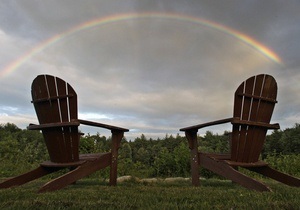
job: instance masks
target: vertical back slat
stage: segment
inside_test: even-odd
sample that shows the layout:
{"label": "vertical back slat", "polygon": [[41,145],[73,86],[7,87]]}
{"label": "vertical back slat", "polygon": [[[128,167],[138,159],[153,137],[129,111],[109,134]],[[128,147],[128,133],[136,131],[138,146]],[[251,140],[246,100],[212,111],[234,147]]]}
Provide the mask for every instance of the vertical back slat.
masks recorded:
{"label": "vertical back slat", "polygon": [[[49,96],[47,89],[47,85],[45,76],[43,75],[41,75],[37,77],[32,84],[32,97],[33,101],[43,98],[48,98]],[[48,117],[48,112],[47,107],[50,106],[50,101],[47,101],[43,103],[34,103],[34,106],[35,110],[40,114],[37,116],[40,124],[47,123],[50,121]]]}
{"label": "vertical back slat", "polygon": [[[241,125],[240,136],[239,143],[237,160],[238,162],[242,162],[243,161],[244,153],[246,149],[245,147],[248,136],[248,132],[249,126],[245,125]],[[243,110],[241,118],[241,120],[249,120],[252,102],[251,98],[243,96],[243,105],[242,103]],[[245,81],[245,87],[243,93],[248,94],[252,94],[255,78],[256,77],[252,77]]]}
{"label": "vertical back slat", "polygon": [[[68,111],[68,107],[67,98],[65,97],[58,99],[60,104],[61,116],[61,122],[69,122]],[[67,95],[67,91],[66,89],[67,83],[61,79],[60,78],[56,78],[57,87],[58,95],[65,96],[63,95]]]}
{"label": "vertical back slat", "polygon": [[[248,126],[247,140],[245,146],[242,163],[243,162],[249,162],[251,161],[252,147],[253,142],[257,137],[257,131],[256,133],[257,128],[254,126]],[[256,96],[260,96],[264,76],[263,75],[259,75],[254,77],[254,81],[253,91],[250,93],[248,94]],[[257,113],[259,106],[259,104],[260,100],[254,97],[255,98],[251,98],[252,102],[251,107],[251,111],[249,119],[251,121],[256,121],[258,113],[257,115]]]}
{"label": "vertical back slat", "polygon": [[[69,110],[69,116],[70,120],[78,118],[77,95],[73,88],[68,83],[67,87],[67,91],[69,95],[73,95],[73,96],[68,98]],[[75,159],[79,159],[79,143],[80,135],[78,131],[78,127],[72,127],[70,128],[70,132],[71,134],[70,139],[72,139],[72,145],[71,143],[72,149],[73,153],[72,151],[73,157]]]}
{"label": "vertical back slat", "polygon": [[[234,161],[236,161],[238,157],[238,153],[240,134],[241,126],[236,124],[232,126],[234,127],[233,128],[231,142],[231,159]],[[242,109],[243,99],[242,94],[244,90],[245,83],[243,82],[238,88],[235,93],[235,100],[234,113],[234,117],[240,119],[242,115]]]}
{"label": "vertical back slat", "polygon": [[[69,127],[62,127],[63,140],[64,144],[64,154],[63,154],[65,161],[69,162],[72,161],[73,157],[72,153],[73,153],[71,145],[72,145],[72,143],[70,135],[70,131]],[[69,117],[69,112],[68,102],[68,97],[62,97],[58,99],[60,107],[60,111],[61,119],[62,122],[70,122]],[[60,78],[56,78],[57,87],[57,91],[59,96],[63,96],[67,95],[67,83],[61,79]]]}
{"label": "vertical back slat", "polygon": [[[49,122],[61,122],[60,111],[59,105],[58,103],[58,99],[56,100],[49,100],[50,104],[51,105],[47,107],[48,113],[48,118]],[[46,83],[48,91],[48,95],[51,99],[51,97],[56,97],[58,96],[56,83],[56,79],[52,76],[46,76]]]}
{"label": "vertical back slat", "polygon": [[76,119],[78,118],[78,114],[77,95],[73,88],[68,84],[67,87],[68,94],[73,95],[73,97],[70,97],[68,102],[69,104],[69,108],[70,114],[69,112],[70,118],[71,119]]}

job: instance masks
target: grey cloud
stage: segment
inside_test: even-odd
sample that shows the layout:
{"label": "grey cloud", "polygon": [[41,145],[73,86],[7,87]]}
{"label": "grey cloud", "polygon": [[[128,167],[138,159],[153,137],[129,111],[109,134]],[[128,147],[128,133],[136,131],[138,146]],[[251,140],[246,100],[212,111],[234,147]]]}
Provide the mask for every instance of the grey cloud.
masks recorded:
{"label": "grey cloud", "polygon": [[[300,16],[294,12],[295,2],[283,6],[276,1],[264,3],[258,8],[258,1],[163,1],[84,1],[48,1],[42,4],[32,0],[25,0],[20,3],[15,1],[0,3],[0,18],[7,21],[0,21],[0,43],[6,50],[0,52],[0,67],[5,66],[37,45],[31,44],[55,35],[86,21],[112,14],[143,11],[176,12],[217,22],[238,30],[277,50],[276,52],[283,57],[285,65],[278,65],[256,50],[239,39],[210,27],[186,21],[154,18],[135,19],[119,21],[83,30],[66,37],[50,45],[28,59],[15,71],[1,79],[0,108],[1,123],[9,120],[23,125],[35,119],[33,107],[30,103],[30,84],[37,74],[51,74],[61,77],[70,83],[78,93],[80,115],[93,120],[133,129],[127,136],[133,137],[142,133],[153,137],[179,133],[178,128],[213,120],[232,116],[233,97],[234,91],[241,82],[254,74],[269,73],[277,79],[279,87],[278,99],[279,103],[275,110],[273,119],[283,124],[283,128],[292,125],[299,120],[299,104],[295,98],[299,90],[299,58],[299,28],[295,22]],[[219,133],[229,126],[216,128]],[[84,132],[96,132],[84,127]]]}
{"label": "grey cloud", "polygon": [[[107,1],[105,0],[94,0],[76,1],[72,0],[56,1],[51,1],[26,0],[18,1],[12,0],[10,1],[1,2],[0,13],[0,26],[12,34],[14,33],[17,35],[29,38],[37,38],[41,39],[54,35],[58,32],[62,32],[77,25],[98,17],[127,12],[135,11],[140,9],[147,8],[147,4],[139,8],[140,1],[122,0]],[[160,5],[159,1],[156,1],[159,3],[153,5]]]}

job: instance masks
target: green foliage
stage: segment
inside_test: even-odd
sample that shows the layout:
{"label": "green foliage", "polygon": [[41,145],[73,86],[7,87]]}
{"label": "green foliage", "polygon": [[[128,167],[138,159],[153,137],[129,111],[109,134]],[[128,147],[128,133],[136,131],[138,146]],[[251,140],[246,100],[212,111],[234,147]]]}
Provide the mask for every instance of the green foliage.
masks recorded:
{"label": "green foliage", "polygon": [[175,163],[173,156],[166,147],[162,147],[159,153],[154,162],[154,166],[156,173],[155,175],[159,177],[162,176],[172,176],[172,172],[174,171]]}
{"label": "green foliage", "polygon": [[[186,138],[177,134],[176,136],[168,135],[161,139],[149,139],[143,134],[132,141],[128,141],[124,138],[121,143],[119,151],[118,176],[129,175],[136,176],[141,178],[158,177],[190,177],[190,153]],[[16,175],[33,168],[41,162],[49,159],[42,135],[39,131],[32,131],[19,129],[16,125],[9,123],[0,126],[0,176],[5,177]],[[300,153],[300,125],[296,123],[295,127],[284,130],[274,131],[271,135],[267,136],[267,140],[262,154],[262,158],[279,170],[299,176]],[[222,135],[214,134],[208,130],[204,136],[198,136],[199,150],[207,152],[225,153],[229,151],[229,144],[227,132]],[[80,153],[89,153],[108,152],[111,148],[111,138],[102,136],[98,133],[94,135],[87,134],[80,139]],[[201,168],[201,176],[208,178],[217,177],[214,173]],[[92,177],[100,176],[104,179],[109,176],[109,170],[104,170],[92,175]]]}
{"label": "green foliage", "polygon": [[0,125],[0,175],[5,176],[17,175],[22,171],[30,169],[36,166],[38,162],[43,159],[43,160],[48,159],[48,156],[42,136],[38,131],[31,131],[19,129],[16,125],[8,123],[4,125]]}
{"label": "green foliage", "polygon": [[221,136],[217,134],[214,135],[211,131],[207,131],[204,137],[198,137],[199,139],[200,150],[202,151],[209,152],[221,153],[225,153],[229,151],[229,138],[226,132],[222,135]]}
{"label": "green foliage", "polygon": [[125,144],[124,142],[119,150],[119,159],[124,159],[122,158],[128,159],[132,161],[132,151],[131,147],[129,143],[125,142]]}
{"label": "green foliage", "polygon": [[297,177],[300,177],[300,156],[299,154],[295,154],[283,155],[282,154],[278,155],[270,154],[272,155],[268,155],[265,160],[269,165],[285,173],[287,173],[293,175]]}
{"label": "green foliage", "polygon": [[[122,183],[118,183],[118,187],[108,187],[106,182],[109,175],[109,167],[93,174],[89,177],[78,181],[73,185],[59,191],[42,194],[36,194],[36,189],[48,180],[37,180],[19,187],[4,190],[0,190],[0,209],[128,209],[267,209],[297,209],[300,205],[300,192],[298,188],[294,188],[268,180],[264,180],[274,191],[270,193],[259,193],[248,190],[238,185],[233,184],[229,181],[217,179],[201,180],[201,188],[190,187],[190,181],[166,183],[162,182],[147,184],[140,183],[136,181],[130,181]],[[132,141],[122,140],[119,152],[118,172],[119,176],[128,175],[144,178],[157,176],[164,177],[190,176],[190,154],[186,138],[179,135],[175,136],[167,135],[162,139],[147,139],[144,134]],[[0,177],[7,177],[19,174],[34,168],[41,162],[48,159],[48,155],[41,132],[23,130],[12,124],[0,125]],[[269,135],[262,156],[270,165],[281,171],[300,177],[299,135],[300,131],[299,125],[297,123],[294,128],[287,129],[283,131],[276,131]],[[198,136],[200,150],[212,152],[227,152],[229,148],[227,135],[216,135],[208,131],[203,137]],[[99,134],[93,135],[89,134],[81,138],[80,149],[81,153],[110,151],[111,146],[111,138],[107,138]],[[217,177],[211,172],[201,169],[201,175],[205,177]]]}
{"label": "green foliage", "polygon": [[295,124],[294,128],[289,128],[283,131],[281,130],[274,131],[271,135],[267,136],[266,142],[264,146],[263,157],[266,157],[266,155],[271,154],[300,154],[300,124]]}
{"label": "green foliage", "polygon": [[173,154],[174,156],[175,168],[177,176],[188,177],[190,176],[190,153],[189,149],[186,144],[186,143],[181,142],[174,150]]}

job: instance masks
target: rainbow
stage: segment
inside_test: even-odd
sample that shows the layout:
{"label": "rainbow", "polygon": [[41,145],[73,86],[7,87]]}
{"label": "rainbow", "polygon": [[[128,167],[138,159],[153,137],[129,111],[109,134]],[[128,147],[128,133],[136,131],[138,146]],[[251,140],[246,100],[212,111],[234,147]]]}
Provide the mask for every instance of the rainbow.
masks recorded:
{"label": "rainbow", "polygon": [[113,15],[105,17],[94,19],[90,21],[85,22],[50,38],[40,43],[23,55],[5,67],[0,73],[0,78],[9,74],[20,67],[26,61],[49,46],[58,42],[63,39],[76,33],[80,31],[94,27],[119,21],[124,21],[132,19],[141,18],[152,18],[175,19],[173,20],[192,22],[206,26],[220,31],[230,35],[238,39],[252,47],[260,52],[268,58],[274,62],[280,64],[282,63],[280,58],[277,54],[267,47],[260,43],[254,39],[238,31],[223,25],[219,24],[215,22],[203,19],[197,17],[171,13],[163,13],[147,12],[142,13],[130,13]]}

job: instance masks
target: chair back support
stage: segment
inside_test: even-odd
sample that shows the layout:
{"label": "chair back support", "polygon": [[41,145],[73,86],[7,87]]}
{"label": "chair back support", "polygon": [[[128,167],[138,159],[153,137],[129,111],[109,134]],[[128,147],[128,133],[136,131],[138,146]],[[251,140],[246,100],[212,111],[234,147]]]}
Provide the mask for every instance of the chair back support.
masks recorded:
{"label": "chair back support", "polygon": [[78,130],[78,126],[60,126],[60,123],[70,122],[73,119],[77,119],[77,95],[73,88],[67,83],[60,78],[48,75],[39,75],[34,80],[32,84],[32,100],[37,116],[40,125],[53,124],[53,126],[48,128],[42,129],[42,131],[49,154],[51,162],[62,163],[74,162],[79,160],[79,142],[80,136]]}
{"label": "chair back support", "polygon": [[235,93],[234,104],[234,118],[237,123],[233,123],[233,129],[231,143],[231,161],[250,163],[258,161],[260,153],[261,153],[267,132],[267,126],[270,122],[276,101],[277,91],[277,84],[274,78],[269,75],[261,74],[250,78],[243,82],[238,88]]}

